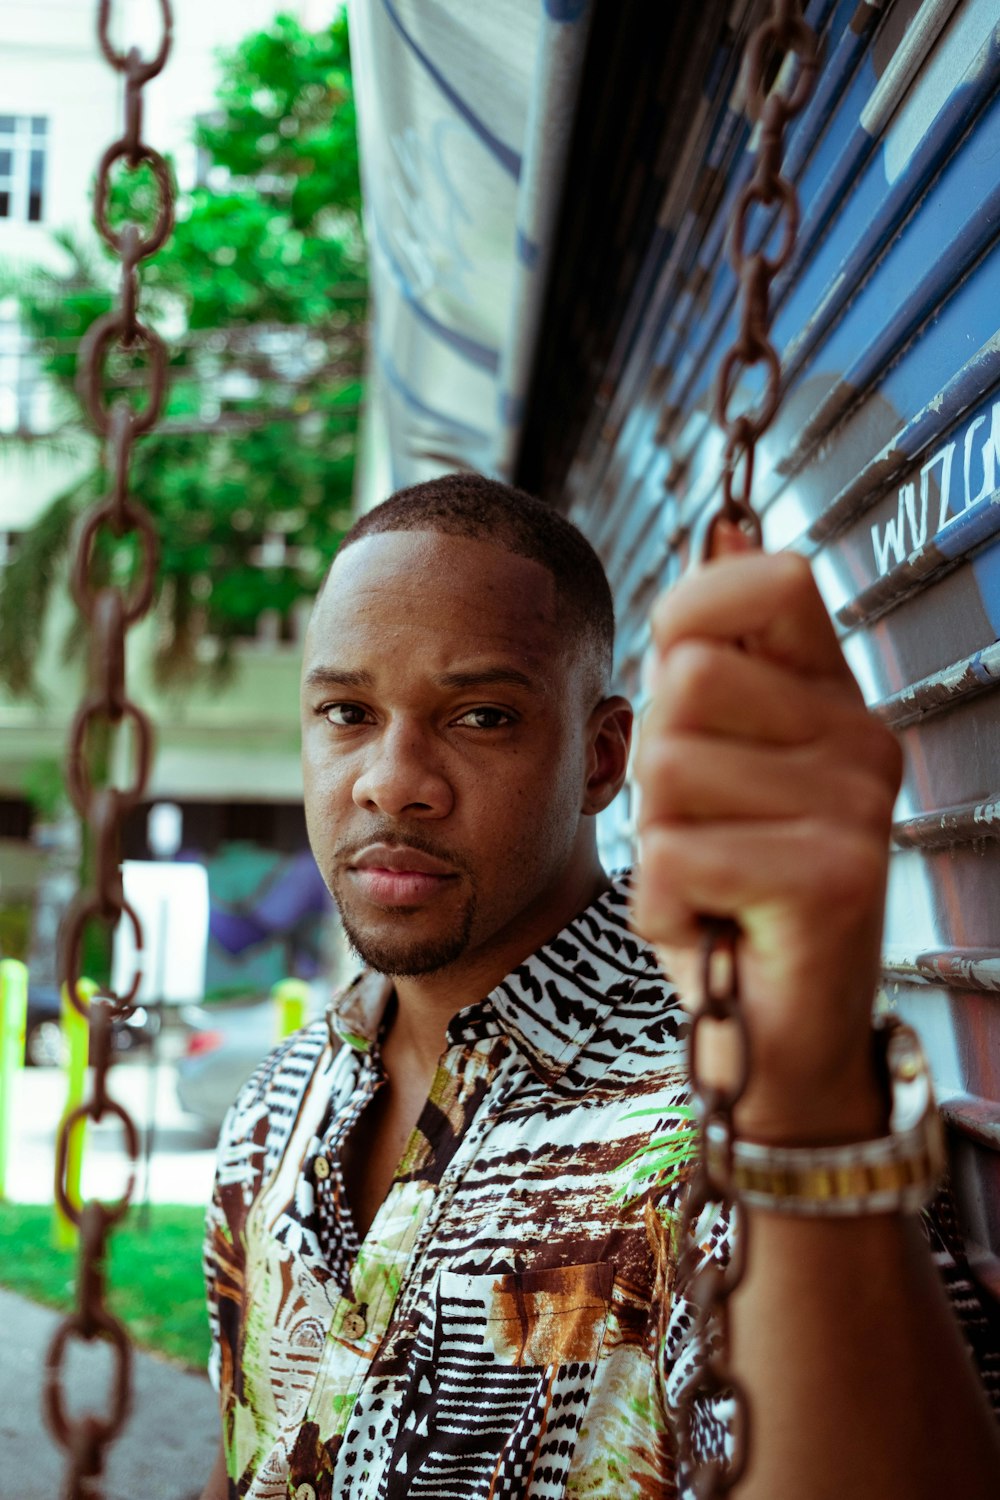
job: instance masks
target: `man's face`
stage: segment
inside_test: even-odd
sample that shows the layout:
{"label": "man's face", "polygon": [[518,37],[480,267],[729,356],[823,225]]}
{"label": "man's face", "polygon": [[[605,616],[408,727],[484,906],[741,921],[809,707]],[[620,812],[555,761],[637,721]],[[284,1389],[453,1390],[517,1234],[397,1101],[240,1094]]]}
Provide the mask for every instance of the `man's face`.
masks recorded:
{"label": "man's face", "polygon": [[337,559],[309,625],[301,697],[305,806],[312,848],[354,946],[369,965],[392,975],[423,974],[508,949],[520,929],[544,927],[547,909],[560,910],[560,889],[590,846],[581,812],[588,766],[589,670],[562,632],[555,580],[544,566],[477,540],[423,531],[374,534],[350,545]]}

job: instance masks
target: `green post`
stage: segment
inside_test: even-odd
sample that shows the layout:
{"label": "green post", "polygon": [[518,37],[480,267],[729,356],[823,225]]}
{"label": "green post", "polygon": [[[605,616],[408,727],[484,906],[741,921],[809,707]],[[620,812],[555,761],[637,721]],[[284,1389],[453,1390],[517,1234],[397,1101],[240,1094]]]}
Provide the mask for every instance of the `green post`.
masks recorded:
{"label": "green post", "polygon": [[[61,1019],[66,1044],[66,1062],[67,1090],[62,1121],[83,1102],[86,1070],[89,1058],[89,1022],[76,1010],[69,997],[68,986],[63,984],[61,994],[62,998]],[[67,1198],[77,1207],[82,1206],[81,1189],[86,1120],[79,1120],[68,1143],[66,1179]],[[53,1239],[56,1247],[69,1248],[76,1247],[78,1231],[54,1203]],[[99,988],[93,981],[80,978],[76,991],[88,1004]]]}
{"label": "green post", "polygon": [[309,984],[301,979],[288,978],[275,983],[270,994],[275,1003],[277,1036],[279,1041],[301,1028],[305,1024],[309,994]]}
{"label": "green post", "polygon": [[0,960],[0,1201],[6,1200],[7,1173],[14,1116],[14,1100],[15,1080],[24,1063],[27,1013],[28,971],[24,963],[14,959]]}

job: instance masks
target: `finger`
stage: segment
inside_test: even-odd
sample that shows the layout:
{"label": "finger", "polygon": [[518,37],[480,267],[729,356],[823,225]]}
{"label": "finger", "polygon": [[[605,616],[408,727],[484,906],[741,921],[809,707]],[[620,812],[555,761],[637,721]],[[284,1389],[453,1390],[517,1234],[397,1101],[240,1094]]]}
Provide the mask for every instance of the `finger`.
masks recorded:
{"label": "finger", "polygon": [[826,732],[847,731],[862,718],[863,704],[856,693],[838,680],[805,678],[793,670],[759,656],[753,656],[730,643],[709,639],[681,641],[653,667],[648,682],[650,697],[642,713],[642,735],[680,730],[700,731],[777,744],[803,744]]}
{"label": "finger", "polygon": [[793,818],[838,818],[888,839],[896,790],[893,780],[859,758],[856,762],[840,754],[828,742],[789,747],[766,747],[720,738],[680,733],[646,739],[640,744],[634,769],[640,792],[639,833],[655,822],[692,822],[785,820]]}
{"label": "finger", "polygon": [[851,914],[878,908],[884,890],[886,851],[881,841],[855,829],[821,820],[800,819],[790,822],[692,824],[656,823],[643,830],[633,906],[636,929],[651,943],[677,947],[689,946],[699,941],[701,916],[734,919],[752,940],[771,947],[780,928],[776,912],[794,913],[795,922],[818,931],[831,929]]}
{"label": "finger", "polygon": [[722,557],[689,572],[681,582],[659,598],[652,615],[653,641],[661,656],[682,640],[697,638],[742,642],[752,651],[805,674],[827,676],[854,683],[829,616],[805,559],[791,552],[772,555],[754,552],[739,556]]}

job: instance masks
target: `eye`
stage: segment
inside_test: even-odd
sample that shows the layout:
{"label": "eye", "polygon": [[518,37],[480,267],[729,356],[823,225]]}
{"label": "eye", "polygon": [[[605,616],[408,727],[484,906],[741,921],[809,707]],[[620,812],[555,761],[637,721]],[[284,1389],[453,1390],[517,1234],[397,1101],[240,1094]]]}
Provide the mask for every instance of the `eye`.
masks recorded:
{"label": "eye", "polygon": [[514,716],[507,711],[493,707],[484,706],[469,709],[453,722],[461,726],[484,730],[500,728],[505,728],[514,722]]}
{"label": "eye", "polygon": [[317,712],[331,724],[338,727],[353,727],[369,721],[370,717],[367,710],[356,704],[348,703],[329,703],[323,705]]}

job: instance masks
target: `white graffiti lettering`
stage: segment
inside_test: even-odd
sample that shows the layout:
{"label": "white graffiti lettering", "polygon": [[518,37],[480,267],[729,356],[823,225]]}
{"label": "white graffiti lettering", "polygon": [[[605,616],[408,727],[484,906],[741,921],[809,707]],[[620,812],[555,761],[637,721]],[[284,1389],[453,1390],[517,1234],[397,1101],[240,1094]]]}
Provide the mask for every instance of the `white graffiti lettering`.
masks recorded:
{"label": "white graffiti lettering", "polygon": [[938,481],[939,487],[939,505],[937,525],[935,530],[939,530],[944,524],[949,513],[952,466],[957,443],[952,441],[930,459],[921,469],[921,484],[922,496],[928,492],[930,475],[934,465],[941,462],[941,473]]}
{"label": "white graffiti lettering", "polygon": [[[952,473],[957,441],[952,440],[934,453],[919,471],[919,507],[917,482],[911,480],[898,487],[896,513],[870,527],[877,574],[882,576],[927,542],[933,470],[940,465],[937,477],[939,496],[935,534],[958,512],[952,512]],[[994,493],[1000,468],[1000,404],[1000,400],[993,404],[990,416],[981,413],[971,421],[962,438],[964,492],[962,498],[962,510],[978,504]],[[990,430],[977,450],[976,437],[988,421]],[[982,471],[978,491],[973,494],[973,480]]]}
{"label": "white graffiti lettering", "polygon": [[986,422],[984,417],[976,418],[966,432],[964,462],[965,508],[978,503],[993,493],[996,486],[996,470],[1000,437],[1000,403],[994,403],[992,408],[990,432],[980,451],[983,478],[979,491],[973,496],[971,492],[971,471],[972,463],[971,440],[978,427]]}
{"label": "white graffiti lettering", "polygon": [[884,535],[880,538],[878,525],[873,525],[871,529],[877,569],[880,577],[888,572],[893,563],[901,563],[907,552],[904,521],[905,509],[905,491],[913,492],[914,487],[910,485],[901,487],[898,494],[898,508],[897,515],[888,519],[884,526]]}

